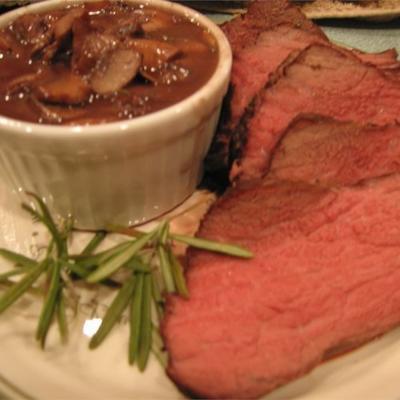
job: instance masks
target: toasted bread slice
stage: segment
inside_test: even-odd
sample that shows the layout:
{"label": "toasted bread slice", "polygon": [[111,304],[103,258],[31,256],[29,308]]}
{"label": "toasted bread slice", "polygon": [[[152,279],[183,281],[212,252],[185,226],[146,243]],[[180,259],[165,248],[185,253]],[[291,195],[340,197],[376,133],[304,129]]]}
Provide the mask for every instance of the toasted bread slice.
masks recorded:
{"label": "toasted bread slice", "polygon": [[334,18],[362,18],[382,20],[394,19],[400,16],[400,0],[376,0],[372,1],[360,0],[347,1],[339,0],[319,0],[311,1],[298,0],[296,1],[308,17],[313,19]]}

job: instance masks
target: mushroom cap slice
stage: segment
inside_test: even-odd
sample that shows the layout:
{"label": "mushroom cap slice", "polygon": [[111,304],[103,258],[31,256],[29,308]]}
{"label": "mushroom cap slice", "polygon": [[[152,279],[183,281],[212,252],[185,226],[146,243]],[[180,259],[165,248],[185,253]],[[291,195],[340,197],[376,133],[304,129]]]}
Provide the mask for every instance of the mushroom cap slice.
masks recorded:
{"label": "mushroom cap slice", "polygon": [[141,62],[141,56],[139,52],[131,49],[116,49],[107,53],[99,62],[89,79],[89,83],[94,92],[101,94],[107,94],[117,91],[127,85],[136,75],[139,69]]}
{"label": "mushroom cap slice", "polygon": [[52,79],[46,80],[35,88],[34,93],[38,99],[45,102],[69,105],[75,105],[83,103],[89,99],[91,92],[90,88],[83,78],[68,70],[59,71],[58,75]]}

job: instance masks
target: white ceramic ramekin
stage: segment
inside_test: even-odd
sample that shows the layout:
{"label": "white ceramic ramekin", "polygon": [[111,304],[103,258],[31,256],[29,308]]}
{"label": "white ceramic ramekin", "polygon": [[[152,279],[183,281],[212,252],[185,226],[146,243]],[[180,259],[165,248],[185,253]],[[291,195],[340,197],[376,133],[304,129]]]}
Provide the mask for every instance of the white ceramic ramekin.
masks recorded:
{"label": "white ceramic ramekin", "polygon": [[[210,31],[218,43],[219,59],[215,73],[202,88],[186,99],[168,108],[133,120],[90,126],[71,127],[31,124],[0,116],[0,172],[3,182],[18,192],[33,191],[44,199],[52,211],[62,216],[72,214],[78,227],[92,229],[99,229],[111,224],[131,225],[147,221],[169,210],[179,204],[195,190],[202,173],[202,163],[211,141],[218,119],[222,100],[227,90],[232,59],[230,47],[222,31],[206,17],[182,5],[161,0],[145,0],[152,5],[194,18]],[[0,16],[0,27],[4,26],[20,15],[33,12],[41,12],[66,6],[67,1],[49,0],[18,9]],[[141,0],[126,0],[135,3],[141,3]]]}

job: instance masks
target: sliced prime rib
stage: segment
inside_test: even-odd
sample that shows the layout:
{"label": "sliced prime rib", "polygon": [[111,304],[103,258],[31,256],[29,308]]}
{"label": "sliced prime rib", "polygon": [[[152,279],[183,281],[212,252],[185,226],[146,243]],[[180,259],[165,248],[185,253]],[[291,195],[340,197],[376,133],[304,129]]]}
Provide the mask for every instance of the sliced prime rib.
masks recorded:
{"label": "sliced prime rib", "polygon": [[[312,44],[329,44],[336,49],[345,53],[349,50],[336,46],[328,42],[326,38],[316,33],[296,28],[291,24],[277,26],[261,33],[254,44],[248,46],[237,52],[234,56],[231,78],[232,93],[229,105],[229,112],[230,116],[228,124],[229,128],[234,129],[256,94],[268,83],[272,75],[290,56]],[[384,71],[392,71],[400,68],[400,63],[397,59],[397,52],[393,48],[384,52],[375,54],[352,50],[357,57],[365,63],[379,68]]]}
{"label": "sliced prime rib", "polygon": [[240,138],[235,135],[235,128],[246,108],[256,94],[268,81],[270,75],[290,54],[294,50],[300,49],[316,41],[327,41],[326,37],[320,28],[309,20],[305,16],[294,4],[287,0],[271,0],[267,1],[258,0],[250,2],[247,13],[226,23],[222,27],[230,43],[233,53],[233,64],[229,92],[224,101],[222,115],[218,129],[210,149],[205,165],[206,172],[223,187],[227,184],[228,172],[231,164],[230,155],[231,151],[230,146],[241,147]]}
{"label": "sliced prime rib", "polygon": [[261,181],[247,182],[229,190],[214,205],[203,221],[198,236],[220,241],[238,243],[252,250],[255,256],[252,260],[246,261],[200,251],[190,251],[187,277],[190,299],[170,298],[162,331],[170,357],[168,373],[181,388],[200,397],[211,398],[257,398],[279,386],[308,372],[323,360],[343,351],[356,347],[400,324],[400,260],[398,256],[400,241],[400,126],[395,124],[383,127],[365,126],[306,115],[294,122],[273,153],[270,173]]}
{"label": "sliced prime rib", "polygon": [[[232,95],[230,99],[229,114],[230,112],[229,125],[232,128],[236,127],[246,108],[254,97],[268,82],[271,76],[290,55],[312,44],[328,44],[344,53],[351,50],[340,47],[328,42],[327,38],[316,32],[297,28],[290,24],[281,24],[260,33],[253,45],[248,45],[235,53],[231,77]],[[365,63],[379,68],[384,71],[392,71],[400,68],[400,63],[397,59],[398,55],[394,48],[380,53],[366,53],[356,50],[350,51]]]}
{"label": "sliced prime rib", "polygon": [[244,48],[254,44],[261,33],[274,27],[284,24],[289,24],[296,28],[312,32],[325,37],[321,29],[311,21],[307,19],[300,9],[291,2],[287,0],[270,0],[266,1],[260,0],[250,2],[246,14],[240,16],[224,24],[222,28],[230,43],[234,54]]}
{"label": "sliced prime rib", "polygon": [[[398,64],[393,51],[374,56],[338,49],[307,28],[290,26],[287,20],[264,33],[256,32],[262,24],[258,22],[247,38],[239,30],[245,25],[245,17],[234,22],[227,32],[233,36],[234,62],[230,110],[223,122],[226,133],[232,132],[240,119],[239,144],[248,135],[241,161],[232,176],[242,178],[216,202],[203,221],[197,236],[220,241],[238,243],[254,251],[254,259],[247,261],[196,250],[189,252],[186,277],[190,295],[190,300],[170,296],[162,330],[169,356],[168,374],[184,390],[199,398],[257,398],[311,370],[324,360],[365,343],[400,324],[400,261],[398,254],[400,239],[400,86],[396,81]],[[301,44],[283,40],[284,34],[308,38]],[[251,77],[247,76],[246,63],[260,68]],[[262,81],[264,86],[249,109],[248,104]],[[282,51],[271,51],[274,44]],[[284,1],[273,0],[274,7]]]}
{"label": "sliced prime rib", "polygon": [[[328,45],[328,39],[318,27],[310,22],[299,10],[286,0],[274,0],[269,2],[261,1],[255,1],[250,4],[248,12],[244,15],[226,23],[223,27],[233,50],[233,62],[229,94],[225,99],[220,123],[205,164],[206,171],[223,184],[227,184],[230,166],[243,145],[243,138],[237,128],[239,122],[247,108],[255,96],[269,81],[271,76],[282,63],[294,56],[296,52],[314,43],[324,43]],[[392,49],[378,54],[369,54],[356,50],[352,51],[360,60],[383,69],[388,76],[397,80],[400,75],[396,70],[400,65],[397,59],[397,52]],[[344,53],[349,50],[341,49]]]}
{"label": "sliced prime rib", "polygon": [[230,94],[225,98],[223,110],[223,117],[220,122],[205,164],[207,172],[212,175],[214,181],[218,175],[219,184],[223,186],[228,183],[229,170],[233,159],[243,146],[244,137],[237,128],[240,121],[250,103],[259,91],[266,85],[270,78],[279,67],[283,63],[297,51],[305,48],[312,43],[326,42],[326,39],[315,33],[295,28],[291,25],[281,25],[260,34],[254,45],[246,47],[235,54],[232,69],[230,85]]}
{"label": "sliced prime rib", "polygon": [[170,300],[163,330],[169,357],[168,375],[183,389],[202,398],[250,399],[256,398],[308,372],[325,359],[358,346],[400,324],[400,261],[398,253],[400,240],[400,176],[397,174],[368,181],[358,186],[331,189],[303,183],[287,183],[281,181],[232,190],[217,202],[204,221],[198,236],[224,241],[240,243],[255,252],[254,260],[245,261],[198,251],[191,254],[187,280],[190,293],[190,301],[174,298]]}
{"label": "sliced prime rib", "polygon": [[260,34],[255,43],[234,53],[230,83],[229,94],[224,100],[222,116],[205,164],[206,170],[215,177],[218,173],[221,184],[227,183],[232,160],[242,147],[243,138],[237,128],[239,123],[247,108],[259,91],[263,88],[280,65],[298,51],[314,43],[326,42],[325,38],[317,34],[285,24],[277,26]]}
{"label": "sliced prime rib", "polygon": [[310,45],[294,59],[282,66],[264,90],[259,93],[253,105],[252,110],[248,110],[240,133],[247,141],[238,160],[231,170],[231,179],[251,179],[264,175],[269,162],[270,153],[282,134],[294,118],[301,113],[321,114],[341,120],[352,120],[356,122],[383,125],[400,120],[400,84],[394,80],[387,78],[382,71],[373,66],[363,63],[353,54],[324,45]]}
{"label": "sliced prime rib", "polygon": [[384,126],[366,125],[360,125],[353,122],[341,122],[328,118],[317,116],[301,116],[293,121],[273,151],[269,167],[268,178],[276,180],[297,181],[330,186],[355,184],[365,179],[388,175],[400,170],[400,124],[396,123]]}
{"label": "sliced prime rib", "polygon": [[269,80],[271,76],[288,57],[294,52],[305,48],[314,43],[327,43],[326,39],[315,33],[295,28],[291,25],[281,25],[260,34],[255,44],[245,48],[235,54],[235,59],[232,66],[231,83],[233,92],[230,104],[230,114],[229,127],[233,129],[237,124],[248,106],[255,96],[266,84]]}

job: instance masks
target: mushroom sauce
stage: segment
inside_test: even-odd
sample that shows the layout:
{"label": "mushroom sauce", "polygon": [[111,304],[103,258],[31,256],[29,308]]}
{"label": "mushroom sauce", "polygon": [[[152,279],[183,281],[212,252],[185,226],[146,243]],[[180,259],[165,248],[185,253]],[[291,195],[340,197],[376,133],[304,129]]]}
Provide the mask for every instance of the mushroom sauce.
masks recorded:
{"label": "mushroom sauce", "polygon": [[217,45],[212,35],[197,22],[180,15],[142,5],[118,2],[100,1],[39,14],[27,14],[20,17],[0,31],[0,115],[31,122],[50,124],[95,124],[133,118],[165,108],[187,97],[206,83],[215,70],[218,58]]}

